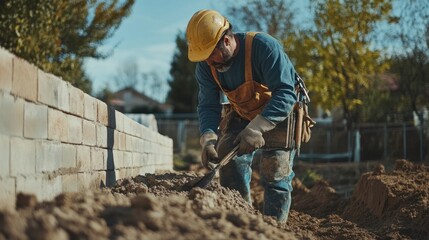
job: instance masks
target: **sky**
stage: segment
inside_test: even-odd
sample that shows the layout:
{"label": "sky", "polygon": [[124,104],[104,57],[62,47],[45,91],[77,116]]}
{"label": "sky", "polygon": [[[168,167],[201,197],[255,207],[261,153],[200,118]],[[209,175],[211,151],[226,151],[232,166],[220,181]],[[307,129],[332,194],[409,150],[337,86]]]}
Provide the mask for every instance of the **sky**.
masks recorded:
{"label": "sky", "polygon": [[87,59],[85,63],[85,69],[90,79],[93,80],[93,93],[98,92],[108,84],[110,88],[114,89],[116,85],[113,78],[117,73],[120,66],[129,61],[136,61],[141,72],[147,72],[156,71],[163,78],[167,78],[169,74],[170,65],[174,51],[176,47],[175,40],[176,36],[180,31],[185,32],[187,23],[193,14],[198,10],[208,8],[223,11],[222,7],[216,4],[217,0],[137,0],[130,15],[124,19],[121,25],[110,39],[99,49],[103,52],[107,52],[113,49],[112,53],[108,58],[100,60],[91,59]]}
{"label": "sky", "polygon": [[[224,5],[222,0],[136,0],[131,13],[128,17],[124,19],[120,26],[111,38],[106,41],[104,45],[100,47],[101,52],[107,52],[113,49],[112,53],[108,58],[100,60],[87,59],[85,63],[85,69],[87,74],[92,81],[93,89],[93,94],[97,93],[106,86],[116,91],[116,85],[113,79],[117,73],[119,68],[128,62],[133,61],[137,63],[140,72],[148,73],[154,71],[163,79],[169,78],[169,73],[171,61],[176,48],[175,39],[179,31],[185,32],[188,21],[194,13],[201,9],[211,9],[216,10],[223,14],[225,13]],[[159,96],[158,100],[162,100],[166,96]],[[244,0],[235,0],[236,3]]]}

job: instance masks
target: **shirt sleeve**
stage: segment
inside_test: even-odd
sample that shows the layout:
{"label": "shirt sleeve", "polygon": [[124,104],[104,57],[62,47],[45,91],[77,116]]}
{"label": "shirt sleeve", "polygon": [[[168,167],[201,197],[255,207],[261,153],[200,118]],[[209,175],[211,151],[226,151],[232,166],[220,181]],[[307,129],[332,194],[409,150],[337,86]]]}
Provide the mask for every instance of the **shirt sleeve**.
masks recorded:
{"label": "shirt sleeve", "polygon": [[205,62],[201,62],[197,64],[195,72],[196,79],[199,85],[198,104],[197,110],[199,117],[199,127],[201,135],[207,132],[215,132],[216,134],[220,122],[221,114],[222,107],[220,101],[220,89],[213,78],[209,67]]}
{"label": "shirt sleeve", "polygon": [[254,79],[267,86],[272,93],[272,97],[263,110],[261,114],[266,118],[271,121],[278,123],[286,119],[286,118],[292,110],[294,105],[296,102],[296,95],[294,90],[296,73],[292,63],[283,48],[277,40],[267,34],[262,33],[255,35],[252,51],[252,60]]}

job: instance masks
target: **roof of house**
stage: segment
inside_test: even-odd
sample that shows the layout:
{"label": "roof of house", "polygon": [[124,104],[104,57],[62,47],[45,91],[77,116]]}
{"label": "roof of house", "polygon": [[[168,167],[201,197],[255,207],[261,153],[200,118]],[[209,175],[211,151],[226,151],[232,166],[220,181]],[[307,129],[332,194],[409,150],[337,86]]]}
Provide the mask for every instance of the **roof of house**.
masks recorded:
{"label": "roof of house", "polygon": [[172,109],[172,106],[168,104],[162,103],[159,102],[149,97],[142,93],[141,93],[132,87],[126,87],[112,94],[112,98],[109,101],[110,104],[114,106],[124,106],[126,105],[141,106],[156,107],[164,111]]}

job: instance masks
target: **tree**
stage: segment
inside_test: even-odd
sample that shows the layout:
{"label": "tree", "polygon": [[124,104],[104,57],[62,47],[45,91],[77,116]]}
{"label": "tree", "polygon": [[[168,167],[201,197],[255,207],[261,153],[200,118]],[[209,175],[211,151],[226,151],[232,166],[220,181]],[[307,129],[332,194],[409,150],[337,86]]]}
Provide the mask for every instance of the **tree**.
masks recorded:
{"label": "tree", "polygon": [[292,5],[292,1],[288,0],[249,0],[241,5],[235,5],[228,1],[227,14],[231,16],[233,25],[237,24],[238,28],[246,27],[245,31],[258,31],[265,32],[280,40],[286,39],[285,38],[296,29],[293,23],[294,18],[294,14],[293,10],[290,6]]}
{"label": "tree", "polygon": [[160,73],[154,70],[151,70],[153,71],[143,73],[141,74],[143,85],[144,90],[146,90],[146,94],[148,94],[154,99],[160,102],[165,102],[166,84],[166,79],[162,77]]}
{"label": "tree", "polygon": [[135,59],[130,59],[130,60],[123,62],[122,65],[118,66],[117,71],[114,77],[113,78],[117,88],[121,89],[129,87],[136,88],[137,86],[140,82],[140,72],[139,67]]}
{"label": "tree", "polygon": [[124,17],[128,16],[135,0],[126,0],[122,1],[116,0],[103,1],[91,0],[76,0],[72,1],[62,0],[5,0],[0,2],[0,45],[37,66],[43,70],[59,76],[87,92],[91,92],[91,84],[83,69],[83,62],[86,57],[99,58],[105,58],[109,54],[100,52],[98,48],[103,44],[105,40],[111,37],[120,24]]}
{"label": "tree", "polygon": [[399,78],[399,83],[400,98],[402,105],[398,105],[402,110],[403,114],[407,114],[410,110],[416,114],[422,127],[425,120],[423,116],[425,107],[429,107],[428,98],[429,100],[429,7],[426,0],[406,0],[397,2],[398,9],[400,9],[399,16],[400,20],[398,26],[392,30],[391,38],[393,53],[392,61],[393,61],[391,71],[397,74]]}
{"label": "tree", "polygon": [[174,112],[179,113],[192,113],[196,112],[196,110],[198,99],[198,87],[197,82],[194,75],[196,65],[197,64],[189,61],[187,53],[188,49],[186,39],[183,33],[179,32],[176,37],[176,44],[177,48],[174,54],[171,66],[170,72],[171,78],[169,81],[170,90],[167,97],[167,102],[174,106]]}
{"label": "tree", "polygon": [[348,1],[334,0],[321,0],[313,2],[314,12],[314,29],[300,32],[299,38],[295,37],[294,41],[289,40],[295,51],[301,50],[301,54],[294,54],[305,67],[304,71],[301,71],[308,83],[313,99],[323,108],[327,110],[340,106],[343,111],[343,117],[346,121],[349,129],[360,119],[360,113],[363,102],[362,98],[377,74],[381,73],[387,69],[388,65],[384,60],[381,51],[371,48],[371,37],[377,24],[381,22],[393,23],[395,19],[391,15],[392,6],[391,1],[385,0]]}

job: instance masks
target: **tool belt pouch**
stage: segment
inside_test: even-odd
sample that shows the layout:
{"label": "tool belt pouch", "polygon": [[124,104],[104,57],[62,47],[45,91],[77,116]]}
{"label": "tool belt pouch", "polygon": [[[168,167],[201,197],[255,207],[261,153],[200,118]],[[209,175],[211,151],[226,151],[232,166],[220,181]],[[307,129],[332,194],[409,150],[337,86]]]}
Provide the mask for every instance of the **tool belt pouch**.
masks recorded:
{"label": "tool belt pouch", "polygon": [[267,149],[278,148],[295,149],[299,149],[302,143],[306,143],[310,140],[311,136],[311,129],[314,125],[315,121],[311,119],[308,113],[308,109],[307,105],[303,102],[297,102],[294,106],[293,110],[287,118],[282,122],[277,125],[274,129],[263,134],[266,145],[262,148]]}
{"label": "tool belt pouch", "polygon": [[268,149],[283,148],[292,149],[295,145],[295,129],[296,125],[295,123],[296,115],[296,111],[292,111],[288,117],[283,121],[277,124],[277,125],[274,129],[267,132],[263,133],[263,137],[265,141],[265,146],[264,144],[263,149]]}
{"label": "tool belt pouch", "polygon": [[308,106],[305,104],[303,104],[303,116],[302,123],[301,142],[306,143],[310,140],[311,136],[311,129],[315,124],[316,122],[309,116],[308,111]]}
{"label": "tool belt pouch", "polygon": [[300,147],[301,143],[306,143],[310,140],[311,136],[311,128],[315,125],[315,121],[309,116],[308,111],[308,105],[303,102],[297,102],[295,106],[295,110],[297,117],[295,124],[296,124],[295,139],[296,148]]}

